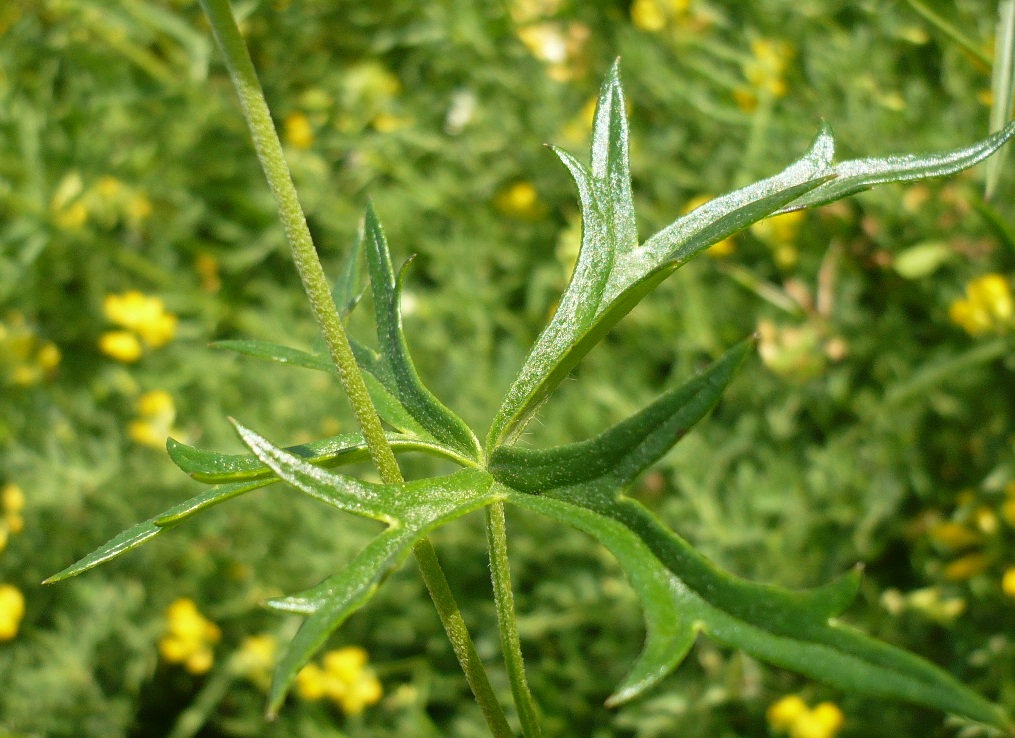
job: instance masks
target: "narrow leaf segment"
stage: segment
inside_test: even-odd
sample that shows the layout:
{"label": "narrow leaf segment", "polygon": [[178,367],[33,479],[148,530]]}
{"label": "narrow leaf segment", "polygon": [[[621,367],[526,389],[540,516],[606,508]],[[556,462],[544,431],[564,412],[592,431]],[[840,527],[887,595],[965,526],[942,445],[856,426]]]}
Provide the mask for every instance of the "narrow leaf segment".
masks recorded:
{"label": "narrow leaf segment", "polygon": [[395,397],[410,416],[434,439],[476,461],[482,460],[482,448],[472,431],[463,421],[440,402],[422,383],[412,362],[404,335],[399,300],[409,261],[404,265],[396,280],[386,239],[372,205],[368,205],[364,221],[366,251],[372,289],[374,297],[380,358],[376,365],[364,367]]}

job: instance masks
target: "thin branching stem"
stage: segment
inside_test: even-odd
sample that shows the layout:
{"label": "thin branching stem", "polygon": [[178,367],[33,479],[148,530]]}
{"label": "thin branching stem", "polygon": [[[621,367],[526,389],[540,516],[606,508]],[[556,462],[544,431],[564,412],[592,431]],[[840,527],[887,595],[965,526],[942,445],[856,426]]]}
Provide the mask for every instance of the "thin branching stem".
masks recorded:
{"label": "thin branching stem", "polygon": [[[272,119],[248,51],[235,21],[229,0],[201,0],[235,87],[258,157],[275,200],[299,275],[370,452],[384,482],[392,484],[402,483],[403,479],[393,452],[384,435],[382,427],[355,359],[316,250]],[[508,738],[513,735],[469,634],[431,543],[424,538],[412,550],[462,668],[495,738]]]}
{"label": "thin branching stem", "polygon": [[496,502],[486,508],[488,542],[491,572],[502,650],[510,681],[512,692],[524,738],[542,738],[536,706],[527,683],[521,650],[510,573],[504,506],[503,502]]}

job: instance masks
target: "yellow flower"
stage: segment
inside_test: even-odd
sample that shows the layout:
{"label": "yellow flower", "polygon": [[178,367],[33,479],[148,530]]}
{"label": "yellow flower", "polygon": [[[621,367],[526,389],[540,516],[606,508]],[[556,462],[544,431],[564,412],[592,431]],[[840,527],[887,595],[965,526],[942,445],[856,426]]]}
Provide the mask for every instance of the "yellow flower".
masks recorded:
{"label": "yellow flower", "polygon": [[1002,585],[1002,591],[1009,597],[1015,598],[1015,567],[1009,567],[1003,574],[1001,585]]}
{"label": "yellow flower", "polygon": [[133,289],[120,295],[110,294],[105,297],[103,304],[104,313],[110,322],[132,331],[138,335],[149,347],[156,348],[168,343],[175,335],[177,320],[176,316],[166,310],[163,302],[160,298],[147,296]]}
{"label": "yellow flower", "polygon": [[542,210],[535,187],[529,182],[523,181],[515,184],[503,190],[495,197],[494,202],[495,208],[503,214],[527,220],[536,218]]}
{"label": "yellow flower", "polygon": [[317,700],[327,697],[347,715],[358,715],[368,706],[379,701],[383,693],[382,686],[374,673],[366,666],[368,658],[366,651],[358,647],[348,647],[327,652],[323,658],[323,668],[313,663],[306,665],[297,676],[296,683],[297,693],[305,700]]}
{"label": "yellow flower", "polygon": [[176,316],[168,312],[160,298],[146,296],[135,289],[121,294],[110,294],[105,297],[103,304],[104,313],[109,321],[125,329],[107,332],[100,337],[99,347],[102,352],[111,357],[126,363],[137,361],[143,353],[141,342],[152,348],[157,348],[169,342],[175,335],[177,320]]}
{"label": "yellow flower", "polygon": [[102,353],[124,363],[131,363],[136,361],[142,356],[142,348],[138,339],[132,332],[122,330],[104,332],[99,340],[99,348]]}
{"label": "yellow flower", "polygon": [[172,432],[172,425],[175,419],[176,413],[174,402],[170,394],[164,390],[154,390],[142,394],[138,399],[137,404],[138,418],[131,422],[128,427],[128,432],[131,439],[137,443],[161,450],[165,448],[166,440]]}
{"label": "yellow flower", "polygon": [[13,585],[0,585],[0,641],[9,641],[16,637],[25,612],[25,604],[24,597],[20,590]]}
{"label": "yellow flower", "polygon": [[167,635],[160,640],[159,649],[164,659],[169,663],[182,664],[186,670],[193,674],[204,674],[211,668],[214,660],[212,645],[220,639],[221,633],[218,627],[199,612],[195,603],[188,598],[179,598],[168,607],[165,614],[167,625]]}
{"label": "yellow flower", "polygon": [[968,282],[965,289],[966,297],[953,302],[949,308],[949,318],[955,323],[972,335],[1003,331],[1011,327],[1015,306],[1010,283],[999,274],[988,274]]}
{"label": "yellow flower", "polygon": [[786,731],[804,714],[809,710],[803,699],[797,695],[787,695],[771,705],[766,712],[767,721],[774,731]]}
{"label": "yellow flower", "polygon": [[46,342],[39,348],[36,358],[39,365],[43,370],[49,372],[55,369],[59,364],[61,360],[61,353],[58,347],[51,342]]}
{"label": "yellow flower", "polygon": [[297,112],[291,114],[284,119],[284,140],[290,145],[296,148],[305,150],[310,148],[314,142],[314,135],[312,127],[309,120],[305,114]]}
{"label": "yellow flower", "polygon": [[766,714],[769,724],[774,731],[787,733],[792,738],[832,738],[838,733],[845,719],[839,707],[830,702],[823,702],[810,709],[798,695],[788,695],[770,706]]}
{"label": "yellow flower", "polygon": [[309,663],[298,672],[296,679],[296,691],[301,698],[310,701],[315,701],[327,696],[327,678],[323,670],[316,663]]}
{"label": "yellow flower", "polygon": [[825,702],[818,705],[812,710],[799,718],[790,729],[789,734],[791,738],[831,738],[837,734],[844,721],[844,716],[840,709],[834,704],[829,702]]}
{"label": "yellow flower", "polygon": [[24,520],[21,514],[25,506],[25,497],[21,488],[13,483],[7,483],[0,492],[0,506],[3,512],[3,519],[0,525],[4,545],[0,545],[0,551],[4,548],[9,534],[18,534],[24,530]]}
{"label": "yellow flower", "polygon": [[661,31],[688,11],[690,4],[690,0],[635,0],[631,7],[631,18],[633,25],[643,30],[654,32]]}

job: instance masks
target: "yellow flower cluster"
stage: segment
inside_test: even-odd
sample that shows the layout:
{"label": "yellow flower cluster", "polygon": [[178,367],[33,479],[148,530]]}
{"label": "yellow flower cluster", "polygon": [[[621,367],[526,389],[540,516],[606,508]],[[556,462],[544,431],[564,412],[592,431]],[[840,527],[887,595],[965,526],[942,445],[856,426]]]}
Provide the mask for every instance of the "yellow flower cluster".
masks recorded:
{"label": "yellow flower cluster", "polygon": [[1015,304],[1010,283],[999,274],[988,274],[968,282],[965,289],[966,297],[953,302],[949,308],[949,318],[973,336],[991,332],[1004,332],[1012,327],[1015,314]]}
{"label": "yellow flower cluster", "polygon": [[0,385],[32,386],[53,375],[61,360],[61,353],[54,343],[41,339],[27,324],[21,313],[12,312],[0,324]]}
{"label": "yellow flower cluster", "polygon": [[121,294],[110,294],[105,297],[103,307],[105,318],[122,329],[105,332],[100,338],[99,347],[103,353],[119,361],[130,363],[138,360],[143,355],[144,347],[158,348],[173,340],[178,321],[175,315],[166,311],[163,301],[157,297],[148,297],[135,289]]}
{"label": "yellow flower cluster", "polygon": [[787,695],[770,706],[766,715],[769,724],[774,731],[786,733],[791,738],[833,738],[841,728],[845,718],[840,708],[832,702],[822,702],[811,709],[799,695]]}
{"label": "yellow flower cluster", "polygon": [[1015,598],[1015,567],[1010,567],[1006,569],[1002,578],[1002,591],[1009,597]]}
{"label": "yellow flower cluster", "polygon": [[142,394],[138,399],[137,404],[138,417],[129,424],[128,433],[131,439],[136,443],[158,449],[164,449],[167,437],[173,434],[172,425],[176,416],[176,409],[171,395],[164,390],[153,390]]}
{"label": "yellow flower cluster", "polygon": [[786,42],[763,39],[756,39],[751,44],[751,56],[743,63],[743,72],[750,86],[734,89],[734,98],[742,110],[749,113],[756,108],[761,97],[776,98],[784,96],[788,91],[788,86],[784,78],[788,66],[794,55],[793,47]]}
{"label": "yellow flower cluster", "polygon": [[87,189],[78,171],[72,171],[63,177],[54,192],[51,202],[53,222],[64,231],[79,231],[91,219],[104,228],[112,228],[122,222],[136,228],[152,214],[153,208],[151,202],[142,190],[131,186],[112,176],[103,176]]}
{"label": "yellow flower cluster", "polygon": [[272,634],[262,634],[247,637],[243,640],[232,661],[232,667],[234,672],[245,677],[262,689],[267,689],[269,685],[271,672],[277,650],[277,640]]}
{"label": "yellow flower cluster", "polygon": [[6,548],[10,535],[16,535],[24,529],[24,520],[21,514],[25,506],[25,495],[19,486],[13,483],[8,483],[0,491],[0,511],[2,511],[2,518],[0,518],[0,553]]}
{"label": "yellow flower cluster", "polygon": [[368,706],[378,702],[383,694],[381,683],[367,665],[368,656],[364,649],[357,647],[347,647],[327,652],[322,659],[323,668],[314,663],[308,664],[297,674],[296,689],[300,697],[307,700],[317,700],[328,698],[347,715],[358,715]]}
{"label": "yellow flower cluster", "polygon": [[167,634],[159,641],[159,649],[162,656],[169,663],[182,664],[187,671],[196,675],[204,674],[210,669],[214,661],[213,646],[222,637],[218,627],[200,613],[195,603],[188,598],[181,598],[174,601],[166,610]]}
{"label": "yellow flower cluster", "polygon": [[12,640],[16,636],[25,613],[25,601],[22,592],[14,585],[2,584],[0,588],[0,642]]}

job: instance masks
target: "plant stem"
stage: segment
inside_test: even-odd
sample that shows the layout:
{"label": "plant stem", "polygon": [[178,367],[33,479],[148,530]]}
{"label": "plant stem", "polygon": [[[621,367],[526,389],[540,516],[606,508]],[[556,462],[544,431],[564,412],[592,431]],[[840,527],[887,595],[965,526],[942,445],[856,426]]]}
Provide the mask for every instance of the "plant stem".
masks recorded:
{"label": "plant stem", "polygon": [[508,738],[513,736],[503,711],[497,700],[485,671],[437,558],[435,549],[427,537],[413,546],[413,552],[425,583],[429,591],[470,686],[495,738]]}
{"label": "plant stem", "polygon": [[[353,354],[309,231],[283,151],[249,53],[235,21],[229,0],[201,0],[235,87],[258,157],[275,200],[299,275],[371,455],[385,484],[401,484],[403,479],[393,452],[384,435],[382,427]],[[412,548],[421,572],[461,666],[495,738],[510,738],[512,734],[440,565],[433,547],[427,538]]]}
{"label": "plant stem", "polygon": [[244,41],[237,26],[228,0],[200,0],[226,60],[258,157],[276,203],[298,272],[318,323],[372,457],[385,483],[401,483],[403,479],[393,452],[385,439],[382,427],[356,362],[314,245],[264,95]]}
{"label": "plant stem", "polygon": [[486,508],[488,542],[492,580],[503,654],[524,738],[541,738],[541,733],[535,704],[527,683],[517,626],[509,563],[504,506],[502,502],[496,502]]}

